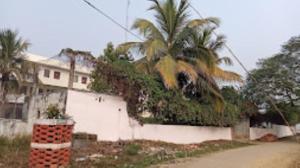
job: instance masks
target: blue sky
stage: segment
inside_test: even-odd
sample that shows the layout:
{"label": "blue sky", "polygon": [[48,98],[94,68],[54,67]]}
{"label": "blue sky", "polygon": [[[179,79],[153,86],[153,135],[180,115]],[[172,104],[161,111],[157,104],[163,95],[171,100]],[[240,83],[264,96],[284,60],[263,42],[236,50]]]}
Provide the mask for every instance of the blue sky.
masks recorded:
{"label": "blue sky", "polygon": [[[116,45],[124,41],[125,38],[124,31],[86,5],[82,0],[1,0],[0,11],[0,28],[6,28],[17,29],[22,37],[29,40],[32,44],[28,51],[45,56],[52,56],[56,54],[63,48],[70,47],[76,49],[91,51],[97,57],[110,40]],[[291,36],[300,35],[300,12],[299,8],[300,4],[300,0],[257,0],[245,1],[237,0],[191,0],[191,3],[205,16],[215,16],[220,18],[222,22],[218,32],[226,35],[228,43],[233,49],[248,69],[253,69],[258,59],[271,56],[279,51],[281,45],[288,40]],[[119,22],[125,25],[125,17],[127,0],[89,0]],[[131,25],[136,18],[145,18],[152,19],[152,13],[146,10],[151,3],[146,0],[131,0],[129,14],[129,25]],[[237,63],[235,66],[227,68],[243,74],[244,73]],[[197,16],[191,9],[190,13],[192,18],[196,18]],[[133,37],[128,35],[130,40],[137,40]],[[225,50],[224,55],[230,56]]]}

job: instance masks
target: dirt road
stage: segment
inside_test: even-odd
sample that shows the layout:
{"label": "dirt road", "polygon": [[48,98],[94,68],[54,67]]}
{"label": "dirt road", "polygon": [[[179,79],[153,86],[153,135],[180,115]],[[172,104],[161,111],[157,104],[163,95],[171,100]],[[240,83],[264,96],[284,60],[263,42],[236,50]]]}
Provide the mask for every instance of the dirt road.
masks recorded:
{"label": "dirt road", "polygon": [[[185,159],[177,161],[173,164],[157,166],[161,168],[300,168],[300,144],[289,142],[276,142],[274,143],[267,143],[240,148],[226,151],[212,154],[198,158]],[[297,166],[297,161],[299,163],[298,167]]]}

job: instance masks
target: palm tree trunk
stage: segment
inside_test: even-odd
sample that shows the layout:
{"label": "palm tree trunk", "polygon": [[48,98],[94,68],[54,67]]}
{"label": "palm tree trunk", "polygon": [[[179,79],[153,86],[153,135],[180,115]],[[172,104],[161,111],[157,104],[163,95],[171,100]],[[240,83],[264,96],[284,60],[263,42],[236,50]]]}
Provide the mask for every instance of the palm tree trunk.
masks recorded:
{"label": "palm tree trunk", "polygon": [[1,96],[0,99],[0,103],[3,104],[4,104],[6,100],[6,96],[8,91],[6,87],[6,84],[5,84],[9,79],[9,73],[2,73],[1,84],[0,93],[1,91],[0,96]]}
{"label": "palm tree trunk", "polygon": [[68,85],[68,89],[72,89],[73,87],[74,78],[75,70],[75,58],[71,56],[70,59],[70,69],[69,78]]}
{"label": "palm tree trunk", "polygon": [[6,98],[7,92],[8,92],[6,88],[6,84],[5,84],[6,82],[9,78],[9,74],[7,73],[2,73],[2,75],[0,87],[0,113],[2,114],[4,112],[4,108],[2,107],[4,107],[6,102]]}

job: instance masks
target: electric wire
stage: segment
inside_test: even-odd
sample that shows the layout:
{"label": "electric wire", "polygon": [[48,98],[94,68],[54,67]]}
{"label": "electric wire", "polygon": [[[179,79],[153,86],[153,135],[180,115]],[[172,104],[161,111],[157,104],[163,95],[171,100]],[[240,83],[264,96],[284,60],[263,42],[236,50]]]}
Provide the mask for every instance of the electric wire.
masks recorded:
{"label": "electric wire", "polygon": [[[81,0],[83,1],[89,6],[105,17],[118,26],[124,30],[128,33],[132,35],[138,39],[142,41],[144,40],[141,37],[134,33],[130,31],[127,27],[125,27],[110,16],[87,0]],[[256,83],[258,83],[257,79],[255,78],[245,66],[232,49],[225,42],[224,46],[233,57],[238,63],[250,78]],[[295,130],[293,130],[291,126],[283,114],[277,106],[272,97],[266,94],[265,95],[268,100],[274,108],[279,114],[284,121],[285,123],[290,129],[293,134],[296,135]],[[205,19],[205,18],[190,2],[189,5],[197,14],[201,19]],[[213,33],[215,36],[219,36],[218,35],[214,30]],[[126,35],[125,40],[127,40],[127,35]],[[126,20],[128,19],[126,15]],[[127,20],[126,22],[126,26],[127,26]]]}
{"label": "electric wire", "polygon": [[136,34],[132,32],[127,28],[118,22],[110,16],[100,9],[98,8],[90,2],[87,0],[81,0],[83,1],[89,6],[105,17],[118,26],[133,36],[142,41],[144,40],[139,36]]}
{"label": "electric wire", "polygon": [[[224,46],[233,57],[243,69],[250,78],[256,83],[258,83],[257,79],[255,78],[245,66],[235,53],[231,48],[230,46],[225,43]],[[264,93],[268,100],[277,112],[281,117],[285,123],[290,129],[294,136],[296,136],[296,133],[294,129],[293,130],[290,124],[281,111],[277,106],[272,97]],[[189,5],[194,11],[194,12],[198,14],[198,15],[201,19],[205,19],[205,18],[190,2]],[[215,36],[219,36],[218,35],[213,29],[213,33]]]}

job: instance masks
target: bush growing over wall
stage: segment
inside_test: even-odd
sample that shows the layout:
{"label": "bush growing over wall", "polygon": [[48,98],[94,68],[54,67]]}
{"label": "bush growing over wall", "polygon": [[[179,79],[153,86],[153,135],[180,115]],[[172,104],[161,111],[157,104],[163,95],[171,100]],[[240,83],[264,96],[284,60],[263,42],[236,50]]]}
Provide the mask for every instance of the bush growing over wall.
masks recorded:
{"label": "bush growing over wall", "polygon": [[[111,60],[109,58],[113,57],[114,50],[107,48],[104,54],[109,56],[104,59],[100,57],[91,76],[92,78],[91,89],[97,92],[112,94],[122,96],[127,103],[127,109],[130,116],[133,117],[142,122],[148,122],[166,124],[174,124],[216,126],[230,126],[236,123],[239,119],[241,111],[241,108],[230,102],[226,102],[225,111],[222,113],[215,112],[213,106],[207,101],[198,100],[194,98],[186,98],[180,90],[167,90],[158,76],[141,73],[137,71],[133,63],[129,62],[128,60],[116,59]],[[145,111],[152,112],[152,117],[148,118],[142,118],[140,114]]]}
{"label": "bush growing over wall", "polygon": [[[119,60],[112,63],[105,63],[101,61],[98,62],[94,72],[92,74],[93,81],[91,85],[92,90],[99,92],[113,94],[122,96],[128,104],[128,112],[130,116],[135,118],[142,122],[148,122],[166,124],[174,124],[216,126],[230,126],[236,123],[239,119],[241,111],[239,107],[227,102],[223,113],[218,113],[214,111],[212,105],[204,102],[200,104],[200,102],[196,100],[184,98],[180,91],[172,90],[174,91],[166,90],[158,77],[144,74],[137,72],[133,65],[127,61]],[[149,111],[154,115],[150,118],[145,119],[139,116],[144,111]]]}

